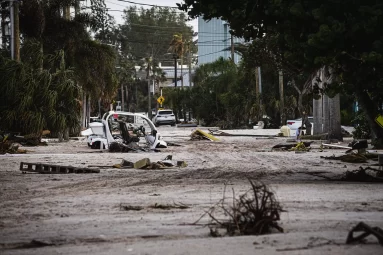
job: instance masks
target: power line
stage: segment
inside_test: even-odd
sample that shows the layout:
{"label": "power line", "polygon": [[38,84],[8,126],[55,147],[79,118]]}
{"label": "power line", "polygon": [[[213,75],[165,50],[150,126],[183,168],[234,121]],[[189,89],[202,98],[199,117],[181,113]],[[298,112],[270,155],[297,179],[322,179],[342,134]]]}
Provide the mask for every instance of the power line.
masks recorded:
{"label": "power line", "polygon": [[178,9],[178,7],[170,6],[163,6],[148,4],[140,3],[131,1],[123,0],[117,0],[117,1],[130,3],[133,4],[145,6],[157,7],[166,8],[171,8]]}
{"label": "power line", "polygon": [[[105,1],[105,2],[119,6],[123,7],[127,7],[131,5],[124,5],[113,2],[107,1]],[[186,14],[185,12],[179,11],[173,11],[170,13],[181,13]],[[170,12],[160,11],[156,10],[156,13],[168,13]],[[130,10],[128,11],[135,12],[141,12],[141,10],[137,10],[133,11],[134,10]],[[126,10],[115,10],[118,11],[123,12]]]}
{"label": "power line", "polygon": [[198,55],[197,57],[201,57],[214,54],[219,53],[224,51],[226,50],[221,50],[219,51],[218,51],[206,54],[202,55]]}

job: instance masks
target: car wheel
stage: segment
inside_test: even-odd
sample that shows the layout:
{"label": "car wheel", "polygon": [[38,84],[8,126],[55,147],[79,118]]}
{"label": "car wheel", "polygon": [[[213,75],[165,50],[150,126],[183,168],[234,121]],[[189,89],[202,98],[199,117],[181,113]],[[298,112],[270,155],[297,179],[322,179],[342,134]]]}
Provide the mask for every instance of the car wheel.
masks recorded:
{"label": "car wheel", "polygon": [[171,126],[175,126],[177,124],[173,123],[172,122]]}
{"label": "car wheel", "polygon": [[[91,146],[92,149],[99,149],[100,147],[100,141],[96,141],[98,142],[94,142]],[[105,149],[105,145],[103,143],[103,149]]]}

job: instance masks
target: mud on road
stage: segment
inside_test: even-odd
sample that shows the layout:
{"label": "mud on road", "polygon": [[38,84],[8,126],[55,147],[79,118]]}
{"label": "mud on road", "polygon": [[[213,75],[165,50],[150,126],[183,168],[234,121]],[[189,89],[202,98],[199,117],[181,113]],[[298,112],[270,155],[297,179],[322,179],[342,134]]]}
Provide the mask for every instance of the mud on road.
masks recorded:
{"label": "mud on road", "polygon": [[[102,152],[88,148],[85,141],[72,141],[64,143],[51,142],[47,147],[27,147],[28,153],[17,155],[0,155],[0,254],[228,254],[360,254],[379,254],[383,250],[375,238],[367,238],[367,244],[346,245],[345,241],[349,230],[361,221],[373,226],[383,227],[383,184],[334,182],[319,176],[336,177],[345,172],[369,164],[354,164],[321,159],[320,156],[330,156],[334,154],[343,154],[343,150],[329,150],[319,153],[319,144],[313,143],[311,152],[300,154],[292,152],[268,151],[272,146],[286,140],[282,138],[270,139],[255,137],[219,137],[221,142],[199,141],[189,141],[191,129],[180,130],[161,127],[160,131],[166,140],[182,145],[181,147],[170,147],[159,152],[119,153]],[[282,213],[280,224],[286,233],[255,236],[215,238],[209,237],[209,229],[200,225],[192,225],[205,211],[222,198],[225,184],[237,194],[247,191],[249,187],[247,178],[262,181],[270,185],[286,212]],[[20,162],[41,163],[86,167],[90,165],[109,166],[101,168],[99,174],[66,174],[46,175],[30,173],[24,174],[19,171]],[[164,159],[168,155],[172,155],[174,160],[184,160],[189,165],[185,168],[155,170],[117,169],[112,167],[123,159],[134,162],[147,156],[153,161]],[[161,205],[187,204],[186,209],[176,208],[162,209],[154,208],[154,204]],[[140,207],[141,210],[124,210],[120,204]],[[202,219],[201,224],[209,219]]]}

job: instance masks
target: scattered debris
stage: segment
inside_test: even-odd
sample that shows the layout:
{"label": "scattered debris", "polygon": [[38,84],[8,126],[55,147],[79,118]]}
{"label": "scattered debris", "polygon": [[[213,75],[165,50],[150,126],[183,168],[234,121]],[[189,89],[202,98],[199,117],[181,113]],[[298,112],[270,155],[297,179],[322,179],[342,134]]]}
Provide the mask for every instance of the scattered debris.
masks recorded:
{"label": "scattered debris", "polygon": [[180,167],[186,167],[188,166],[186,162],[184,161],[176,161],[176,163],[174,163],[172,159],[172,155],[169,155],[165,157],[165,159],[155,162],[150,162],[152,161],[148,158],[144,158],[135,162],[135,163],[128,161],[124,160],[119,164],[114,165],[113,167],[116,168],[125,168],[146,169],[161,169],[174,168],[175,166]]}
{"label": "scattered debris", "polygon": [[134,168],[139,169],[147,168],[152,165],[151,164],[151,163],[149,158],[146,158],[142,159],[134,163]]}
{"label": "scattered debris", "polygon": [[36,248],[50,246],[52,246],[56,244],[50,241],[42,241],[34,239],[29,243],[26,243],[19,247],[16,248],[20,248],[23,249]]}
{"label": "scattered debris", "polygon": [[141,206],[135,206],[124,204],[121,203],[120,206],[120,210],[131,211],[139,211],[145,209]]}
{"label": "scattered debris", "polygon": [[134,168],[134,163],[123,159],[121,163],[120,164],[116,164],[112,166],[115,168]]}
{"label": "scattered debris", "polygon": [[218,139],[212,135],[205,132],[199,129],[196,129],[191,135],[191,140],[206,140],[215,141],[219,141],[219,139]]}
{"label": "scattered debris", "polygon": [[182,203],[174,203],[173,205],[167,204],[161,204],[155,203],[154,205],[150,206],[149,207],[149,208],[156,209],[161,209],[165,210],[174,209],[188,209],[191,207]]}
{"label": "scattered debris", "polygon": [[22,154],[27,152],[26,150],[20,149],[19,150],[19,145],[18,143],[14,143],[10,141],[3,141],[5,142],[0,142],[0,154],[7,154],[5,153],[14,154]]}
{"label": "scattered debris", "polygon": [[361,154],[357,154],[353,153],[354,154],[348,154],[336,157],[335,155],[327,157],[325,156],[321,156],[320,158],[331,160],[341,160],[342,162],[355,163],[365,163],[367,162],[367,158],[365,155]]}
{"label": "scattered debris", "polygon": [[311,142],[304,142],[294,143],[278,144],[272,147],[272,149],[292,150],[295,150],[292,148],[306,148],[306,149],[310,147],[312,142],[314,141],[309,141]]}
{"label": "scattered debris", "polygon": [[323,143],[322,145],[325,149],[325,147],[329,148],[342,149],[352,149],[352,147],[337,145],[333,144],[329,144]]}
{"label": "scattered debris", "polygon": [[135,142],[130,142],[129,144],[125,144],[120,142],[112,142],[109,146],[109,152],[139,152],[143,151],[145,152],[149,151],[145,148],[141,147]]}
{"label": "scattered debris", "polygon": [[368,146],[367,140],[355,140],[348,144],[348,146],[352,148],[345,152],[348,153],[349,153],[353,150],[358,150],[359,155],[360,154],[364,154],[365,153]]}
{"label": "scattered debris", "polygon": [[168,146],[171,146],[182,147],[182,145],[171,142],[166,142]]}
{"label": "scattered debris", "polygon": [[[311,148],[312,147],[306,147],[305,143],[303,142],[299,142],[295,145],[297,146],[295,146],[290,149],[291,151],[300,152],[306,152],[310,150]],[[311,144],[311,142],[307,142],[309,143],[308,145],[310,146]]]}
{"label": "scattered debris", "polygon": [[249,137],[253,137],[270,138],[268,139],[277,137],[275,136],[277,135],[264,135],[246,134],[232,134],[225,132],[224,132],[220,130],[212,129],[208,129],[210,134],[216,136],[234,136]]}
{"label": "scattered debris", "polygon": [[[191,207],[182,203],[167,204],[161,204],[155,203],[154,205],[148,206],[148,208],[155,209],[167,210],[174,209],[188,209]],[[120,206],[120,210],[131,211],[139,211],[144,209],[144,207],[140,206],[135,206],[121,203]]]}
{"label": "scattered debris", "polygon": [[[218,237],[227,235],[231,236],[240,235],[258,235],[270,233],[273,228],[280,232],[283,232],[283,228],[278,225],[277,221],[280,221],[280,214],[283,210],[279,203],[276,199],[274,194],[265,184],[249,180],[251,187],[248,191],[236,198],[233,189],[233,196],[231,204],[226,202],[226,187],[225,185],[224,197],[197,220],[194,224],[197,224],[203,217],[207,215],[210,217],[210,221],[207,225],[210,229],[210,234],[214,237]],[[219,233],[219,229],[224,229],[227,231],[223,234]],[[226,216],[225,220],[218,218],[218,217]]]}
{"label": "scattered debris", "polygon": [[383,174],[383,171],[369,167],[365,168],[361,167],[357,170],[351,171],[346,171],[346,173],[338,180],[345,181],[365,182],[383,182],[383,178],[378,176],[380,176]]}
{"label": "scattered debris", "polygon": [[[381,228],[377,227],[371,227],[363,222],[361,222],[351,229],[347,237],[346,244],[349,244],[358,243],[364,240],[367,236],[372,235],[376,237],[381,245],[383,245],[383,231]],[[356,232],[364,232],[359,235],[355,237],[354,236],[355,231]]]}
{"label": "scattered debris", "polygon": [[60,174],[77,173],[75,174],[82,173],[100,173],[100,169],[81,168],[70,166],[53,165],[37,163],[31,163],[21,162],[20,165],[20,169],[23,173],[30,172],[45,174]]}

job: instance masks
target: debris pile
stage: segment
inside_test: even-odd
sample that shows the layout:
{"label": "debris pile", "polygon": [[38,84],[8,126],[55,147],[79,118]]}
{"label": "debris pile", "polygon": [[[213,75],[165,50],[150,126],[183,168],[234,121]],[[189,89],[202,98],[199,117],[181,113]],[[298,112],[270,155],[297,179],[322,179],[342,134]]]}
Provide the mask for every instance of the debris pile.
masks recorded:
{"label": "debris pile", "polygon": [[0,154],[7,154],[5,153],[13,154],[17,154],[26,153],[26,150],[19,149],[19,145],[18,143],[14,143],[10,141],[5,140],[0,142]]}
{"label": "debris pile", "polygon": [[[265,184],[256,182],[249,180],[251,187],[248,191],[238,197],[235,197],[234,190],[232,201],[226,203],[225,191],[223,199],[219,201],[216,205],[210,208],[195,224],[199,222],[205,215],[209,215],[210,221],[207,225],[210,229],[210,234],[214,237],[218,237],[227,235],[231,236],[240,235],[259,235],[269,233],[274,229],[282,233],[284,229],[279,226],[280,214],[283,210],[279,203],[276,199],[274,194]],[[222,234],[218,231],[223,228],[226,232]]]}
{"label": "debris pile", "polygon": [[[191,207],[182,203],[164,204],[154,203],[156,204],[148,206],[148,208],[153,209],[167,210],[174,209],[187,209],[191,208]],[[120,210],[129,211],[139,211],[144,209],[144,207],[142,206],[137,206],[121,203],[120,206]]]}
{"label": "debris pile", "polygon": [[346,181],[367,182],[383,182],[383,171],[369,167],[365,168],[361,167],[357,170],[351,171],[346,171],[346,173],[339,179],[342,181]]}
{"label": "debris pile", "polygon": [[125,168],[146,169],[165,169],[177,167],[187,167],[187,163],[184,161],[178,161],[174,162],[172,159],[172,155],[168,155],[164,160],[156,161],[158,162],[153,162],[148,158],[144,158],[135,162],[135,163],[126,160],[122,160],[121,164],[116,164],[112,167],[117,168]]}
{"label": "debris pile", "polygon": [[[357,243],[364,242],[366,237],[370,235],[372,235],[376,237],[381,245],[383,245],[383,231],[381,228],[377,227],[371,227],[363,222],[361,222],[351,229],[347,237],[346,244],[352,244]],[[362,232],[359,236],[354,236],[355,231],[356,232]]]}
{"label": "debris pile", "polygon": [[326,156],[322,156],[319,158],[321,158],[329,160],[341,160],[342,162],[355,163],[365,163],[367,162],[367,158],[365,155],[356,153],[351,153],[353,154],[348,154],[339,156],[335,156],[335,155],[327,157]]}
{"label": "debris pile", "polygon": [[199,129],[196,129],[191,135],[191,140],[206,140],[215,141],[219,141],[219,139],[218,139],[212,135],[205,132]]}
{"label": "debris pile", "polygon": [[297,146],[295,146],[290,149],[291,151],[302,152],[310,151],[311,148],[310,145],[310,143],[306,143],[307,144],[310,146],[307,147],[306,148],[305,142],[299,142],[295,145]]}
{"label": "debris pile", "polygon": [[275,149],[285,150],[296,151],[307,151],[311,149],[310,147],[312,142],[314,141],[310,141],[308,142],[304,142],[292,143],[278,144],[272,147],[273,151]]}

